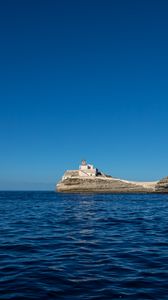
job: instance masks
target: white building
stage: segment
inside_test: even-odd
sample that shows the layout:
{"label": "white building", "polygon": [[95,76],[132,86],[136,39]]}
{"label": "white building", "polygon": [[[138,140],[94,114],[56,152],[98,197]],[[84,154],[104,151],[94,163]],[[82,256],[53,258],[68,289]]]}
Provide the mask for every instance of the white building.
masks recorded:
{"label": "white building", "polygon": [[82,162],[80,166],[79,167],[79,176],[86,177],[91,176],[95,176],[93,177],[97,176],[98,170],[99,169],[94,168],[94,166],[90,164],[87,164],[85,160],[82,160]]}

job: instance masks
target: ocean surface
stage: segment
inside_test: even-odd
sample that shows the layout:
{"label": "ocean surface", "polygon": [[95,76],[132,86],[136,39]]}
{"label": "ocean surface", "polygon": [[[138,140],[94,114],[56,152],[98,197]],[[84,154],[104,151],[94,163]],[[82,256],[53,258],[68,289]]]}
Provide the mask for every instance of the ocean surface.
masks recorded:
{"label": "ocean surface", "polygon": [[52,192],[0,192],[0,299],[41,299],[64,299],[71,300],[122,299],[145,300],[154,299],[159,300],[168,299],[168,195],[85,195],[59,194]]}

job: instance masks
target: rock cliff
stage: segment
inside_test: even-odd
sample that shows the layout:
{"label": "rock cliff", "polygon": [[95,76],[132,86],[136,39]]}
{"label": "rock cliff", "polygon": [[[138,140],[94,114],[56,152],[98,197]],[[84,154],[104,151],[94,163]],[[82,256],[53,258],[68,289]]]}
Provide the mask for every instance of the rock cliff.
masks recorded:
{"label": "rock cliff", "polygon": [[156,192],[164,193],[168,193],[168,176],[162,179],[156,184],[155,188]]}
{"label": "rock cliff", "polygon": [[58,192],[73,193],[168,193],[168,177],[156,182],[133,182],[120,179],[112,178],[114,177],[98,176],[93,178],[89,177],[83,177],[77,176],[77,173],[72,173],[70,172],[63,176],[62,180],[57,184],[56,189]]}

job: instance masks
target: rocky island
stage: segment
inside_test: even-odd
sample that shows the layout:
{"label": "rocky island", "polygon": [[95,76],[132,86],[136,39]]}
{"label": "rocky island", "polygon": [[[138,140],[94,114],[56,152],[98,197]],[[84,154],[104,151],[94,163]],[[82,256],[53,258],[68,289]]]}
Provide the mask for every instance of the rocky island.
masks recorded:
{"label": "rocky island", "polygon": [[168,176],[158,181],[149,182],[145,182],[129,181],[117,178],[107,175],[100,171],[91,164],[87,164],[85,160],[83,160],[78,170],[70,170],[66,171],[61,180],[56,186],[56,190],[59,192],[70,193],[168,193]]}

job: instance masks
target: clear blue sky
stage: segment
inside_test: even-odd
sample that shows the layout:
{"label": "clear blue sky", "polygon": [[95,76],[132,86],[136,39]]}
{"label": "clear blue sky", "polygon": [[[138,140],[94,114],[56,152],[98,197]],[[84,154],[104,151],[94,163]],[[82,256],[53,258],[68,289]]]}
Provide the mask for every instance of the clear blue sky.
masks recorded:
{"label": "clear blue sky", "polygon": [[0,17],[0,122],[0,189],[53,189],[55,183],[66,169],[76,168],[83,157],[104,171],[112,175],[134,180],[154,180],[168,175],[168,70],[168,0],[143,0],[139,1],[133,0],[86,1],[22,0],[5,0],[1,2]]}

